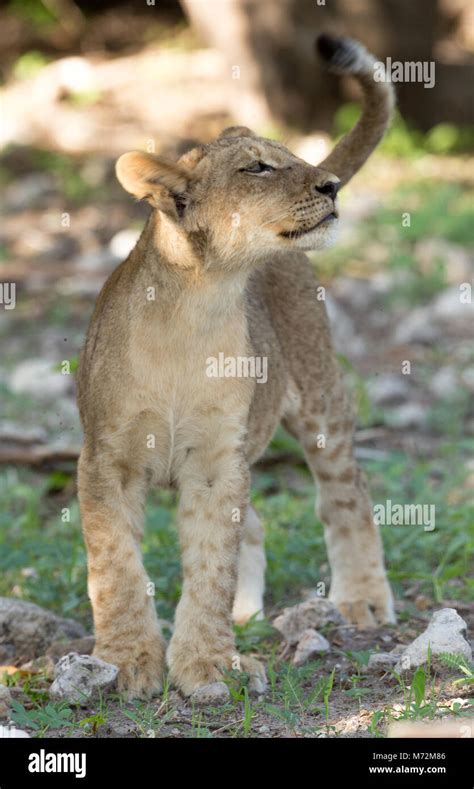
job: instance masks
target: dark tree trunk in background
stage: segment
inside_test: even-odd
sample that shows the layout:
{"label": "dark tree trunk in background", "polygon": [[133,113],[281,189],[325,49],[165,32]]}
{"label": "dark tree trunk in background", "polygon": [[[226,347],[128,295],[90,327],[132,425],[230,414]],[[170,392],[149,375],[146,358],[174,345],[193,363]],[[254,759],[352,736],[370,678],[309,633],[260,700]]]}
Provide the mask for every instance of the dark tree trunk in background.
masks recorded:
{"label": "dark tree trunk in background", "polygon": [[[437,41],[448,23],[455,28],[469,4],[469,0],[366,0],[328,0],[324,6],[315,0],[181,0],[182,6],[205,41],[218,48],[225,54],[230,68],[236,65],[241,68],[241,107],[236,107],[236,115],[241,122],[250,115],[257,123],[273,117],[288,125],[307,131],[316,128],[328,128],[335,109],[344,97],[349,98],[347,85],[342,87],[337,79],[324,74],[315,60],[313,44],[316,35],[324,31],[353,36],[360,40],[382,60],[389,56],[395,61],[437,61]],[[422,83],[397,84],[399,103],[403,115],[424,129],[443,121],[459,123],[473,122],[472,81],[474,74],[473,59],[461,49],[454,63],[436,62],[436,86],[432,89],[424,88]]]}

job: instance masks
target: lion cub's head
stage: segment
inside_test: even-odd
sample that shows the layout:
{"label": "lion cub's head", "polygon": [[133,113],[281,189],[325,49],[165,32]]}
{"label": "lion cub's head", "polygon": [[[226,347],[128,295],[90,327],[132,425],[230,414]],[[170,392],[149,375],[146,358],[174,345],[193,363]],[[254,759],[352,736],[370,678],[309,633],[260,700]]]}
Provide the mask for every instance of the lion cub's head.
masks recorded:
{"label": "lion cub's head", "polygon": [[338,216],[336,202],[339,179],[328,171],[312,166],[295,156],[280,143],[258,137],[245,127],[230,127],[215,142],[194,149],[186,154],[176,163],[147,154],[135,152],[124,154],[117,162],[117,176],[124,188],[139,199],[146,199],[161,216],[160,232],[175,235],[177,243],[187,237],[195,249],[197,238],[202,255],[224,263],[253,261],[270,252],[297,247],[306,250],[322,248],[332,240]]}

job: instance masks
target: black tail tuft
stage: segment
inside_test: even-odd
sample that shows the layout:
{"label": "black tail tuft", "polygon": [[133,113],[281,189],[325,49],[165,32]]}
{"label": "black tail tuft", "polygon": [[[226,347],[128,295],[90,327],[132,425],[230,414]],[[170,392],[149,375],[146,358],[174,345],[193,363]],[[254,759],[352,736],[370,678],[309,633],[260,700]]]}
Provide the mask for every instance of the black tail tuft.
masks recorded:
{"label": "black tail tuft", "polygon": [[315,42],[316,50],[320,57],[331,66],[340,69],[350,71],[358,62],[362,49],[358,43],[349,38],[333,36],[326,34],[320,34]]}

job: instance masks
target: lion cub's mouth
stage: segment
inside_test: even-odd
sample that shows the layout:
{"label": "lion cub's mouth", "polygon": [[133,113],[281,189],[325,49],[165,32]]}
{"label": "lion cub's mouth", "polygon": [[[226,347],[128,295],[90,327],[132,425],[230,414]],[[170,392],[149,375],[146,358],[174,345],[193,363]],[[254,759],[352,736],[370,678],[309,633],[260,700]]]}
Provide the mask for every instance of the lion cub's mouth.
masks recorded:
{"label": "lion cub's mouth", "polygon": [[338,213],[334,210],[326,215],[325,217],[314,225],[308,228],[299,230],[284,231],[278,234],[286,238],[292,238],[290,239],[298,238],[313,231],[328,221],[332,221],[338,219]]}

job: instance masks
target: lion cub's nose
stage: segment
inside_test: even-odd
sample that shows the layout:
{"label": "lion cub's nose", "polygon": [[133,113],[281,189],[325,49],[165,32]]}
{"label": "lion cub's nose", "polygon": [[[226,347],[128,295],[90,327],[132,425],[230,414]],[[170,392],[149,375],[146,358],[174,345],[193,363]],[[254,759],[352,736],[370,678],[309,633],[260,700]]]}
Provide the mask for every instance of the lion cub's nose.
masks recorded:
{"label": "lion cub's nose", "polygon": [[338,191],[340,187],[340,182],[328,181],[323,184],[319,186],[317,185],[314,186],[314,190],[322,194],[327,195],[333,200],[335,200]]}

